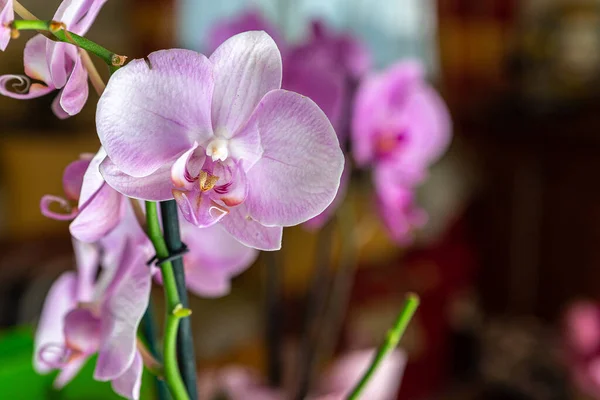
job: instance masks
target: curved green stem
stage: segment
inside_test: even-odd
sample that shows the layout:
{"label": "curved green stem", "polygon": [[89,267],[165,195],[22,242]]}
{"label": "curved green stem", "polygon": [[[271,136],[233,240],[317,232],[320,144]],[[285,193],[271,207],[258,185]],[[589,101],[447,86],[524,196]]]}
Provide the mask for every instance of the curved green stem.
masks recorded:
{"label": "curved green stem", "polygon": [[109,50],[86,38],[68,31],[64,29],[64,24],[55,21],[33,20],[14,20],[10,27],[15,31],[33,30],[45,32],[49,32],[57,39],[62,42],[73,44],[85,50],[94,54],[100,58],[110,67],[119,66],[123,65],[125,58]]}
{"label": "curved green stem", "polygon": [[[188,400],[189,398],[177,364],[177,333],[180,319],[189,316],[190,310],[182,308],[180,302],[172,266],[170,262],[164,262],[161,266],[162,277],[167,309],[167,318],[165,326],[164,345],[164,365],[165,379],[175,400]],[[156,203],[147,201],[146,206],[147,234],[155,249],[157,257],[162,258],[168,257],[169,252],[161,231]]]}
{"label": "curved green stem", "polygon": [[407,297],[402,309],[398,316],[394,326],[388,331],[385,342],[379,348],[373,360],[365,373],[350,394],[348,395],[347,400],[357,400],[380,365],[387,355],[396,348],[403,335],[419,304],[419,297],[415,294],[410,293]]}

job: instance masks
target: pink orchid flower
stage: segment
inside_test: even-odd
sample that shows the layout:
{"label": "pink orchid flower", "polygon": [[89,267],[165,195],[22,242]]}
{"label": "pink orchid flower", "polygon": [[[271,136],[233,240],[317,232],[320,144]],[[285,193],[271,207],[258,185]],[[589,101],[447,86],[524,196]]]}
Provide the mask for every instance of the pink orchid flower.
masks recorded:
{"label": "pink orchid flower", "polygon": [[13,0],[0,0],[0,50],[3,51],[6,49],[11,38],[11,29],[9,25],[14,19]]}
{"label": "pink orchid flower", "polygon": [[60,388],[69,383],[93,354],[99,353],[93,377],[98,380],[112,382],[113,389],[121,395],[130,399],[139,399],[143,365],[141,356],[136,346],[137,328],[148,304],[151,285],[151,274],[136,246],[125,246],[117,265],[102,270],[98,283],[94,281],[100,254],[96,246],[75,241],[74,246],[78,264],[78,272],[65,272],[52,286],[45,302],[35,339],[34,368],[41,374],[57,369],[61,370],[55,382],[55,387]]}
{"label": "pink orchid flower", "polygon": [[374,166],[374,185],[380,214],[392,239],[403,244],[409,243],[412,238],[412,229],[423,225],[427,218],[426,214],[415,205],[414,196],[415,187],[425,179],[429,166],[441,156],[448,146],[451,136],[450,119],[448,111],[442,99],[424,80],[424,72],[421,65],[413,61],[397,63],[383,72],[366,78],[357,91],[352,124],[353,155],[358,165],[364,167],[370,165]]}
{"label": "pink orchid flower", "polygon": [[[271,388],[264,385],[258,375],[243,367],[229,367],[215,373],[217,375],[208,381],[201,382],[201,390],[208,399],[222,393],[232,400],[283,400],[289,398],[282,390]],[[314,393],[309,394],[307,399],[316,400],[342,400],[346,398],[367,369],[371,362],[375,350],[364,350],[346,354],[336,361],[317,384]],[[366,387],[361,398],[372,400],[395,400],[397,395],[406,362],[406,357],[404,353],[398,350],[391,353],[382,363]]]}
{"label": "pink orchid flower", "polygon": [[[84,67],[77,47],[71,44],[50,40],[39,33],[27,42],[24,52],[24,64],[26,76],[14,75],[5,75],[0,77],[0,94],[17,99],[30,99],[40,97],[60,88],[60,91],[52,105],[52,109],[56,116],[62,119],[78,114],[84,106],[88,96],[87,72]],[[69,31],[82,36],[87,32],[106,0],[64,0],[55,13],[53,20],[64,23]],[[16,92],[6,89],[11,82],[16,82],[12,85]],[[32,84],[30,79],[41,82]],[[3,31],[0,40],[3,40],[5,33]]]}
{"label": "pink orchid flower", "polygon": [[108,155],[100,167],[103,177],[113,188],[130,197],[161,202],[175,198],[184,217],[200,228],[219,223],[242,244],[262,250],[280,249],[283,226],[297,225],[319,214],[331,203],[337,191],[344,163],[344,159],[335,133],[328,119],[315,103],[303,96],[281,89],[281,56],[273,40],[265,32],[247,32],[230,38],[208,58],[196,52],[185,50],[165,50],[152,53],[146,60],[135,60],[114,74],[99,102],[96,121],[100,139]]}

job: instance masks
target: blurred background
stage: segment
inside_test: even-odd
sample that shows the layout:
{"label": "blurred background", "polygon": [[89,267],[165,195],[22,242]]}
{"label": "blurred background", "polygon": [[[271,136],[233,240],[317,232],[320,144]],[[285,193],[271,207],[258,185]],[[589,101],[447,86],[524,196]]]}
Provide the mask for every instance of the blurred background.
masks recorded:
{"label": "blurred background", "polygon": [[[418,58],[427,65],[429,77],[442,94],[452,112],[454,137],[449,153],[434,166],[429,180],[419,190],[419,201],[430,215],[428,225],[419,232],[413,245],[402,249],[388,241],[381,227],[376,226],[360,248],[357,275],[337,352],[377,345],[392,322],[406,290],[418,292],[423,301],[402,345],[410,357],[398,399],[590,399],[571,380],[572,363],[563,354],[562,319],[571,304],[583,299],[600,300],[600,190],[593,175],[600,167],[600,0],[167,0],[109,0],[87,37],[133,59],[162,48],[179,47],[207,50],[206,35],[212,25],[252,9],[279,28],[288,42],[302,41],[315,17],[336,31],[353,33],[370,47],[377,70],[401,58]],[[51,390],[51,377],[36,377],[31,368],[31,336],[48,288],[59,273],[74,266],[67,225],[41,216],[38,203],[43,194],[62,194],[62,169],[82,152],[95,152],[99,144],[93,130],[96,95],[91,93],[83,113],[62,122],[49,111],[53,95],[27,102],[0,97],[0,391],[6,399],[69,399],[111,398],[110,390],[100,383],[92,396],[84,390],[90,384],[90,367],[62,393]],[[193,322],[200,371],[236,362],[264,370],[264,268],[260,262],[236,279],[230,296],[212,300],[192,298]],[[315,259],[317,236],[298,227],[285,230],[282,252],[284,346],[292,358],[299,341],[307,289]],[[0,74],[21,73],[24,38],[12,42],[0,61]],[[23,0],[23,4],[40,18],[50,18],[59,1]],[[377,220],[367,201],[360,208],[361,218]],[[330,267],[335,269],[339,262],[335,250]],[[160,311],[161,293],[156,289],[155,302]],[[29,394],[23,393],[23,382],[27,382]]]}

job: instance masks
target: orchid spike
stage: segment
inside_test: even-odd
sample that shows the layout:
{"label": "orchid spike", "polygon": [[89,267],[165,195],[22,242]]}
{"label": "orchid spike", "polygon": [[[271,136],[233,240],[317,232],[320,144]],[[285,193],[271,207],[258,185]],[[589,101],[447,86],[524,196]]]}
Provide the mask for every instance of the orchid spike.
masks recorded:
{"label": "orchid spike", "polygon": [[[56,116],[62,119],[78,114],[87,100],[88,94],[88,73],[84,67],[78,48],[70,43],[58,42],[49,39],[39,33],[29,40],[25,46],[24,57],[25,76],[17,75],[5,75],[0,77],[0,94],[17,99],[30,99],[40,97],[56,90],[61,90],[52,104],[52,109]],[[84,35],[88,30],[104,4],[108,0],[64,0],[59,7],[54,15],[53,20],[61,22],[69,31],[79,35]],[[5,31],[0,30],[0,46],[3,42]],[[34,83],[30,80],[40,81]],[[9,85],[14,90],[9,90]],[[0,17],[4,15],[4,9]]]}
{"label": "orchid spike", "polygon": [[209,58],[189,50],[164,50],[150,54],[146,60],[134,60],[114,74],[99,102],[96,121],[99,137],[108,154],[100,167],[103,177],[113,188],[130,197],[153,201],[176,200],[184,217],[200,228],[219,223],[242,244],[262,250],[276,250],[281,247],[282,227],[299,224],[319,214],[332,202],[339,186],[344,160],[336,135],[326,116],[309,98],[281,89],[281,56],[273,40],[265,32],[246,32],[226,40]]}

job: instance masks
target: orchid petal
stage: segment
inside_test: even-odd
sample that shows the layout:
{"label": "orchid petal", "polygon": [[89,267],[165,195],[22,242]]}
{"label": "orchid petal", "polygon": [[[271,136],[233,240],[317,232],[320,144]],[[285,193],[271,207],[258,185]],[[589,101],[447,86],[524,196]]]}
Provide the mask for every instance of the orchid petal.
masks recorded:
{"label": "orchid petal", "polygon": [[171,168],[171,179],[174,186],[180,189],[191,190],[194,186],[198,184],[195,179],[198,175],[207,156],[203,153],[203,149],[196,151],[198,148],[198,143],[194,142],[193,146],[179,157],[175,162]]}
{"label": "orchid petal", "polygon": [[216,186],[211,194],[214,199],[222,201],[227,207],[232,207],[241,204],[247,198],[249,187],[248,189],[247,178],[241,163],[238,163],[232,167],[230,182],[220,186]]}
{"label": "orchid petal", "polygon": [[132,364],[124,373],[112,380],[111,385],[114,391],[118,394],[128,399],[136,400],[139,399],[143,369],[143,362],[139,351],[136,351]]}
{"label": "orchid petal", "polygon": [[105,181],[100,172],[99,167],[101,163],[106,157],[106,153],[101,146],[98,151],[89,162],[89,165],[84,174],[80,192],[78,205],[81,206],[89,201],[90,198],[101,188]]}
{"label": "orchid petal", "polygon": [[173,189],[172,193],[178,205],[183,217],[188,221],[198,227],[208,227],[220,221],[230,211],[212,200],[208,194],[201,192],[198,188],[191,191],[184,191]]}
{"label": "orchid petal", "polygon": [[214,226],[207,228],[199,228],[189,223],[181,222],[182,237],[190,250],[184,258],[184,262],[186,273],[186,284],[191,291],[200,296],[207,297],[216,297],[226,295],[229,291],[231,278],[239,274],[249,267],[258,255],[258,251],[241,244],[220,226]]}
{"label": "orchid petal", "polygon": [[80,0],[76,2],[73,2],[74,6],[70,7],[65,14],[62,19],[58,19],[66,23],[69,30],[79,35],[85,35],[89,28],[96,18],[102,7],[106,2],[108,0]]}
{"label": "orchid petal", "polygon": [[351,163],[345,162],[344,169],[341,178],[337,194],[332,202],[322,213],[311,219],[305,222],[303,226],[309,230],[314,231],[321,229],[330,219],[335,213],[337,209],[343,201],[346,195],[347,189],[350,182],[351,173],[350,168]]}
{"label": "orchid petal", "polygon": [[11,38],[11,29],[7,25],[14,20],[13,0],[0,0],[0,50],[3,51],[5,50]]}
{"label": "orchid petal", "polygon": [[96,352],[100,345],[100,320],[92,314],[90,310],[83,308],[75,308],[66,315],[64,321],[64,331],[65,339],[69,349],[85,354],[92,354]]}
{"label": "orchid petal", "polygon": [[122,219],[125,212],[124,203],[126,201],[124,197],[105,182],[98,191],[85,203],[80,208],[77,216],[70,225],[70,233],[79,240],[89,243],[97,241],[109,233]]}
{"label": "orchid petal", "polygon": [[82,354],[78,354],[62,367],[60,372],[56,378],[53,385],[55,389],[61,389],[72,380],[83,367],[88,360],[89,356]]}
{"label": "orchid petal", "polygon": [[65,86],[73,61],[69,56],[68,49],[71,44],[51,40],[47,40],[45,48],[46,60],[50,73],[52,85],[57,88],[61,88]]}
{"label": "orchid petal", "polygon": [[151,285],[151,270],[145,264],[136,246],[126,246],[120,264],[104,294],[104,301],[102,315],[102,347],[98,353],[98,359],[94,375],[95,379],[104,381],[116,378],[125,372],[131,365],[134,360],[136,352],[136,339],[137,329],[148,304]]}
{"label": "orchid petal", "polygon": [[264,225],[271,226],[277,225],[288,226],[299,224],[321,213],[332,201],[337,193],[344,164],[344,158],[336,135],[329,121],[325,115],[312,100],[298,94],[282,90],[271,91],[264,97],[253,116],[257,120],[264,152],[262,158],[248,172],[247,176],[250,189],[245,203],[252,218]]}
{"label": "orchid petal", "polygon": [[[76,207],[72,207],[67,200],[61,197],[56,196],[52,195],[44,195],[41,199],[40,203],[40,207],[42,215],[55,220],[62,220],[60,221],[70,220],[74,219],[78,214],[78,210]],[[51,210],[50,205],[54,203],[58,204],[66,213],[59,213]]]}
{"label": "orchid petal", "polygon": [[171,181],[171,165],[167,163],[163,165],[149,175],[142,177],[133,177],[120,170],[109,157],[106,157],[100,165],[100,171],[103,177],[110,186],[115,190],[129,197],[143,200],[156,201],[163,201],[173,199],[172,189],[173,185]]}
{"label": "orchid petal", "polygon": [[62,120],[63,120],[68,118],[72,116],[66,112],[61,105],[60,102],[62,95],[63,89],[61,89],[58,94],[54,99],[51,105],[51,109],[53,113],[54,113],[56,117]]}
{"label": "orchid petal", "polygon": [[96,244],[85,243],[74,239],[72,241],[77,268],[78,279],[77,288],[77,296],[78,302],[91,302],[93,297],[94,289],[94,285],[99,267],[100,263],[100,250]]}
{"label": "orchid petal", "polygon": [[43,362],[40,358],[40,350],[47,345],[57,345],[62,346],[64,343],[64,318],[69,311],[76,307],[77,301],[76,293],[77,287],[77,276],[75,272],[68,271],[64,273],[55,281],[47,295],[42,311],[35,336],[34,345],[34,356],[33,363],[35,370],[39,373],[45,373],[54,368],[46,362]]}
{"label": "orchid petal", "polygon": [[241,243],[247,246],[260,250],[272,251],[281,249],[283,229],[281,226],[269,227],[262,225],[251,217],[244,203],[236,207],[231,208],[229,213],[220,222],[225,229],[230,234]]}
{"label": "orchid petal", "polygon": [[212,127],[210,113],[210,107],[213,90],[213,68],[209,60],[201,54],[188,50],[175,49],[153,52],[145,59],[134,60],[113,74],[98,104],[96,119],[98,133],[100,140],[112,162],[125,174],[135,177],[147,176],[191,147],[194,141],[202,143],[212,137]]}
{"label": "orchid petal", "polygon": [[79,159],[70,163],[65,169],[63,175],[63,187],[65,194],[68,199],[77,200],[79,199],[82,187],[84,176],[90,164],[90,160],[84,159]]}
{"label": "orchid petal", "polygon": [[243,32],[232,37],[219,46],[211,56],[210,60],[214,66],[215,86],[212,107],[212,115],[213,125],[217,131],[224,130],[223,136],[230,138],[244,125],[262,98],[270,91],[281,87],[282,71],[282,65],[281,56],[276,44],[270,36],[264,32],[259,31]]}
{"label": "orchid petal", "polygon": [[88,75],[81,58],[78,54],[75,64],[66,84],[60,94],[60,105],[65,112],[71,116],[78,114],[81,110],[87,101],[89,88],[87,81]]}
{"label": "orchid petal", "polygon": [[38,34],[31,38],[26,44],[24,50],[24,67],[26,75],[33,79],[43,82],[50,87],[57,87],[51,83],[53,82],[48,63],[45,56],[46,47],[47,43],[54,43],[41,34]]}

